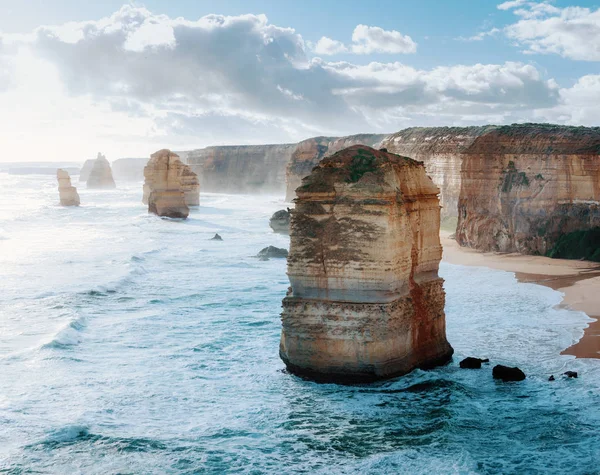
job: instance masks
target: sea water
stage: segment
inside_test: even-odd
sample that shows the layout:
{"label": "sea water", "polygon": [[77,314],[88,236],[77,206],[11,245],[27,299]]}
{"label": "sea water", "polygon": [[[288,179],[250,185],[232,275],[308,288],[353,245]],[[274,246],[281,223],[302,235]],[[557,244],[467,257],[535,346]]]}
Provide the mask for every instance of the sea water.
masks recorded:
{"label": "sea water", "polygon": [[[456,352],[452,364],[369,386],[318,385],[286,373],[278,354],[281,302],[288,286],[285,260],[260,261],[253,256],[265,246],[288,247],[288,238],[272,233],[267,223],[271,214],[285,206],[281,198],[201,193],[201,206],[184,222],[150,216],[141,201],[141,183],[118,185],[118,190],[92,191],[77,183],[83,205],[78,208],[60,208],[54,177],[0,175],[0,473],[112,474],[191,473],[600,473],[600,361],[561,356],[559,352],[579,339],[589,319],[582,313],[558,308],[562,295],[546,287],[518,283],[512,273],[442,263],[440,273],[445,278],[447,334]],[[522,367],[528,378],[520,383],[501,383],[492,379],[491,366],[498,363]],[[457,363],[465,356],[489,357],[492,363],[479,370],[461,370]],[[566,370],[579,371],[578,380],[559,377]],[[223,237],[223,242],[209,240],[217,232]]]}

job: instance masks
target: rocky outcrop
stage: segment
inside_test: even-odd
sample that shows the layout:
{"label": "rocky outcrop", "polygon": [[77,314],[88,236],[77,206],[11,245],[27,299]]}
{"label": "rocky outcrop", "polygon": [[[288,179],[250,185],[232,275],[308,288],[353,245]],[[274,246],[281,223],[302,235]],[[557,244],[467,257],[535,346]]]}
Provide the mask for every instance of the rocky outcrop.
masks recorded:
{"label": "rocky outcrop", "polygon": [[494,379],[499,379],[504,382],[517,381],[521,381],[526,379],[526,375],[522,370],[517,367],[509,367],[501,365],[494,366],[492,374]]}
{"label": "rocky outcrop", "polygon": [[322,160],[297,190],[296,206],[292,213],[288,270],[291,287],[283,301],[280,355],[290,371],[319,380],[343,382],[360,382],[386,378],[447,362],[454,352],[446,340],[443,281],[437,274],[442,251],[439,238],[440,212],[437,188],[427,176],[422,163],[364,146],[353,146]]}
{"label": "rocky outcrop", "polygon": [[181,162],[178,156],[169,150],[163,149],[151,155],[150,159],[144,170],[145,181],[144,188],[145,195],[147,194],[148,211],[160,216],[185,219],[189,214],[189,209],[186,203],[184,188],[181,181],[182,169],[187,166]]}
{"label": "rocky outcrop", "polygon": [[63,206],[80,206],[80,198],[77,192],[76,188],[71,185],[71,181],[68,171],[59,168],[56,172],[57,176],[59,196],[60,198],[60,204]]}
{"label": "rocky outcrop", "polygon": [[80,171],[79,177],[79,181],[82,182],[87,182],[88,179],[95,162],[95,159],[89,159],[84,162],[84,164]]}
{"label": "rocky outcrop", "polygon": [[456,238],[460,245],[485,251],[518,252],[526,254],[545,254],[563,234],[593,228],[600,225],[600,128],[571,127],[542,124],[524,124],[489,128],[462,153],[461,187],[458,208],[458,222]]}
{"label": "rocky outcrop", "polygon": [[269,246],[264,248],[255,256],[262,260],[268,260],[271,258],[284,258],[288,257],[288,249],[278,248],[273,246]]}
{"label": "rocky outcrop", "polygon": [[164,149],[153,154],[144,169],[144,175],[145,181],[143,187],[143,195],[142,200],[144,204],[148,204],[150,194],[154,188],[156,181],[164,180],[162,173],[163,167],[168,165],[172,170],[176,170],[177,178],[177,185],[174,181],[171,185],[184,194],[184,200],[187,207],[194,206],[199,206],[199,199],[200,187],[198,179],[195,173],[191,170],[189,166],[181,162],[179,156],[169,150]]}
{"label": "rocky outcrop", "polygon": [[104,155],[99,152],[97,158],[95,159],[87,181],[87,188],[96,189],[111,189],[116,188],[111,169],[110,164]]}
{"label": "rocky outcrop", "polygon": [[209,147],[186,152],[178,152],[196,174],[203,190],[211,192],[234,193],[282,193],[285,189],[285,170],[296,144],[281,144],[279,145],[218,146]]}
{"label": "rocky outcrop", "polygon": [[270,228],[276,233],[289,235],[289,232],[291,215],[289,207],[285,210],[280,210],[274,213],[270,219],[269,224]]}
{"label": "rocky outcrop", "polygon": [[301,183],[302,179],[310,174],[312,169],[324,158],[333,154],[345,148],[355,145],[365,145],[377,148],[379,144],[387,135],[369,134],[359,134],[345,137],[325,137],[323,136],[311,138],[298,143],[295,147],[286,168],[286,201],[292,201],[295,197],[295,191]]}
{"label": "rocky outcrop", "polygon": [[148,158],[120,158],[112,162],[112,170],[115,180],[120,181],[138,181],[143,180],[144,177],[143,172],[144,168],[148,161]]}

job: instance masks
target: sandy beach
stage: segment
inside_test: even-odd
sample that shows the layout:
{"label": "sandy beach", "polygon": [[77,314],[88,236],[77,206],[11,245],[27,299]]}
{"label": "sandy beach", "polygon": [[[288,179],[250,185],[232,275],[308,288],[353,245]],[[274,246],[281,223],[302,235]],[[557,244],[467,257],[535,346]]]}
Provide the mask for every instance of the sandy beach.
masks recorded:
{"label": "sandy beach", "polygon": [[534,283],[547,286],[564,294],[562,304],[572,309],[582,311],[595,320],[589,324],[581,340],[562,352],[580,358],[600,358],[600,264],[586,261],[578,261],[559,259],[552,259],[540,256],[528,256],[515,253],[506,254],[496,253],[483,253],[470,249],[460,247],[455,240],[450,238],[451,232],[441,231],[441,240],[443,247],[443,260],[449,263],[472,266],[479,266],[514,272],[520,282]]}

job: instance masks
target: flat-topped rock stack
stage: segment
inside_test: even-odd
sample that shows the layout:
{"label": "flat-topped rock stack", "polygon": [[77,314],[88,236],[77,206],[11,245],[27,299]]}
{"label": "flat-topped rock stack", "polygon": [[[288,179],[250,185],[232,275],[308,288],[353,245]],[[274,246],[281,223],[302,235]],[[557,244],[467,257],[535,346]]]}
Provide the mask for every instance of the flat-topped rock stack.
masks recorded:
{"label": "flat-topped rock stack", "polygon": [[183,163],[177,154],[166,149],[154,153],[144,169],[144,176],[145,180],[143,188],[143,196],[142,200],[144,204],[148,204],[148,199],[156,179],[155,174],[159,162],[166,162],[166,157],[168,154],[170,166],[177,170],[179,183],[179,188],[184,194],[184,199],[186,206],[199,206],[200,185],[197,175],[193,172],[189,166]]}
{"label": "flat-topped rock stack", "polygon": [[[186,196],[191,196],[193,187],[190,178],[185,169],[189,167],[181,162],[178,155],[165,148],[152,155],[144,170],[145,183],[143,201],[148,204],[148,211],[157,215],[174,218],[187,218],[189,211]],[[194,192],[199,194],[199,184]],[[195,203],[200,200],[192,196]]]}
{"label": "flat-topped rock stack", "polygon": [[427,175],[421,162],[357,144],[320,161],[296,192],[296,208],[292,211],[288,271],[291,287],[283,302],[280,355],[290,371],[322,381],[345,382],[365,382],[405,374],[416,368],[426,368],[447,362],[454,351],[446,340],[443,280],[437,275],[442,253],[439,237],[440,218],[439,191]]}
{"label": "flat-topped rock stack", "polygon": [[112,189],[116,188],[116,185],[112,175],[112,171],[109,163],[105,156],[100,153],[99,152],[97,157],[94,161],[92,168],[89,173],[87,181],[87,188],[96,189]]}
{"label": "flat-topped rock stack", "polygon": [[57,169],[57,174],[58,188],[60,200],[60,204],[63,206],[80,206],[80,198],[76,189],[76,188],[71,185],[71,181],[69,173],[65,170],[61,169]]}

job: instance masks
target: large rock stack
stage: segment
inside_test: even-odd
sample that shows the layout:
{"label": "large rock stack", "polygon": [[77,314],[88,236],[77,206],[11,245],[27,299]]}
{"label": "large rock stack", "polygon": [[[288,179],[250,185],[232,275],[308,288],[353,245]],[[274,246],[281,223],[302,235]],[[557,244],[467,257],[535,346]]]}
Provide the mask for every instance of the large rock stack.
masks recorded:
{"label": "large rock stack", "polygon": [[416,368],[425,368],[448,362],[453,352],[446,339],[443,280],[437,275],[442,253],[439,237],[440,211],[437,188],[427,175],[421,162],[360,145],[348,148],[322,160],[297,190],[296,208],[292,212],[290,253],[288,259],[288,272],[292,287],[283,301],[280,355],[290,371],[319,380],[339,382],[364,382],[405,374]]}
{"label": "large rock stack", "polygon": [[58,188],[60,200],[60,204],[63,206],[80,206],[80,198],[77,192],[76,188],[71,185],[71,180],[69,174],[66,170],[61,169],[57,169],[57,174]]}
{"label": "large rock stack", "polygon": [[112,189],[116,188],[116,185],[112,175],[110,164],[104,155],[98,152],[98,155],[89,174],[87,181],[87,188],[98,189]]}
{"label": "large rock stack", "polygon": [[144,170],[144,202],[148,204],[148,211],[161,216],[186,219],[189,214],[189,208],[186,202],[186,196],[191,194],[191,186],[189,176],[185,170],[187,166],[181,162],[178,155],[166,149],[153,153]]}
{"label": "large rock stack", "polygon": [[[148,199],[153,187],[155,177],[154,172],[158,161],[167,159],[163,158],[168,155],[173,167],[176,167],[180,185],[180,189],[184,194],[184,198],[186,206],[199,206],[199,201],[200,185],[196,174],[192,171],[190,167],[182,162],[179,156],[167,149],[163,149],[153,154],[144,169],[144,175],[145,181],[143,187],[143,196],[142,200],[144,204],[148,204]],[[151,161],[156,158],[155,162]]]}

